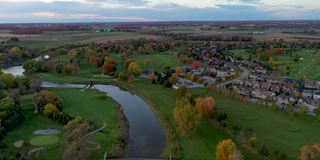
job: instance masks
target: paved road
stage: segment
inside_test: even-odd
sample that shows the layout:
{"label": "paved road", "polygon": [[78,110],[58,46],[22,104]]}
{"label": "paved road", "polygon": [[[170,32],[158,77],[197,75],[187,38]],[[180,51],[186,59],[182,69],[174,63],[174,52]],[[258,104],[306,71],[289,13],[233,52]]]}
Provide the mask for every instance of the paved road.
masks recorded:
{"label": "paved road", "polygon": [[225,81],[216,85],[218,86],[216,87],[220,88],[224,87],[226,85],[234,82],[240,79],[246,78],[250,73],[250,72],[247,68],[240,66],[240,69],[243,71],[241,75],[238,77],[234,79],[227,81]]}

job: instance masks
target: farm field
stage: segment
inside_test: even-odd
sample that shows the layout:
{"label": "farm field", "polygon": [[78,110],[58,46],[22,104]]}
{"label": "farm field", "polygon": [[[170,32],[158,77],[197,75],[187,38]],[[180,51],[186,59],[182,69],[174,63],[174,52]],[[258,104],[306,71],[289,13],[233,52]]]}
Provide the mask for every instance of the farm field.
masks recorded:
{"label": "farm field", "polygon": [[66,45],[73,44],[89,43],[93,42],[102,43],[102,42],[119,40],[130,39],[147,38],[151,39],[155,38],[155,39],[160,37],[156,36],[141,35],[137,33],[129,32],[105,32],[85,31],[57,31],[53,32],[44,32],[43,34],[23,37],[20,37],[20,41],[18,42],[12,43],[16,45],[27,46],[28,48],[45,49],[54,48]]}

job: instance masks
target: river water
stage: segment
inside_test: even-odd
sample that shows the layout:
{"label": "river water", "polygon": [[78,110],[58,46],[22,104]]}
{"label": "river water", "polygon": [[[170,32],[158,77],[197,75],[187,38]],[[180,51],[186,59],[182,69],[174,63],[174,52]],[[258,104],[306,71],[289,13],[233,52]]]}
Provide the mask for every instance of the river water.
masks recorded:
{"label": "river water", "polygon": [[[129,140],[126,151],[125,157],[130,158],[159,158],[162,152],[166,142],[166,137],[160,123],[158,119],[152,110],[150,105],[141,98],[140,97],[125,90],[123,90],[116,86],[110,85],[104,85],[100,84],[98,85],[94,85],[91,87],[107,94],[109,96],[118,102],[121,106],[128,120],[130,125],[129,132]],[[41,85],[45,88],[84,88],[86,84],[66,84],[55,83],[43,81]],[[2,70],[7,73],[11,73],[16,76],[23,75],[24,71],[22,67],[13,67]]]}

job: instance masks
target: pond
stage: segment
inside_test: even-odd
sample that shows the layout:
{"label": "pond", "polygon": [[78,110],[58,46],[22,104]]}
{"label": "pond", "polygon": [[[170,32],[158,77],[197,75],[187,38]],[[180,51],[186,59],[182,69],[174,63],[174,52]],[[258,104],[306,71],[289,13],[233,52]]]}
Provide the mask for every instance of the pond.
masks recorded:
{"label": "pond", "polygon": [[14,75],[15,76],[20,76],[24,75],[24,71],[25,71],[22,66],[12,66],[14,67],[10,67],[6,69],[2,69],[3,72],[6,73],[10,73]]}

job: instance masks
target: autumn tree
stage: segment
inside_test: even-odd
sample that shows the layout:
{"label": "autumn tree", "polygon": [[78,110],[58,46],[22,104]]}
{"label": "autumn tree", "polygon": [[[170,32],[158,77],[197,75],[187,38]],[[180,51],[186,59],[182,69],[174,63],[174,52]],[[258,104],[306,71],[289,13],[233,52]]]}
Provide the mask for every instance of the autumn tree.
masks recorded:
{"label": "autumn tree", "polygon": [[141,73],[141,69],[139,64],[135,62],[131,62],[128,67],[128,69],[129,73],[135,76],[139,76]]}
{"label": "autumn tree", "polygon": [[285,49],[283,48],[276,48],[275,51],[277,55],[282,55],[285,51]]}
{"label": "autumn tree", "polygon": [[48,117],[50,117],[54,114],[56,114],[60,112],[57,108],[56,106],[51,103],[48,104],[44,106],[43,114]]}
{"label": "autumn tree", "polygon": [[240,152],[237,148],[235,143],[230,139],[226,139],[219,142],[216,148],[216,160],[242,160],[243,158]]}
{"label": "autumn tree", "polygon": [[85,160],[89,159],[90,153],[90,151],[86,148],[89,146],[88,139],[86,135],[87,134],[91,131],[93,130],[93,126],[88,123],[83,119],[78,117],[73,120],[68,122],[68,123],[64,128],[64,132],[63,151],[63,159],[66,160]]}
{"label": "autumn tree", "polygon": [[109,74],[110,74],[116,71],[117,69],[117,62],[109,57],[106,56],[104,62],[103,67],[104,73]]}
{"label": "autumn tree", "polygon": [[305,145],[301,147],[300,152],[300,160],[319,160],[320,158],[320,144],[314,144],[310,146],[309,145]]}
{"label": "autumn tree", "polygon": [[46,105],[50,103],[57,107],[58,110],[61,111],[63,106],[62,107],[62,102],[58,96],[57,96],[53,93],[49,91],[45,90],[42,91],[34,96],[33,98],[33,102],[35,106],[37,111],[43,111],[45,105]]}
{"label": "autumn tree", "polygon": [[176,74],[172,74],[169,80],[172,85],[173,83],[173,85],[179,82],[179,78],[178,77]]}
{"label": "autumn tree", "polygon": [[199,61],[194,61],[193,60],[192,65],[195,69],[198,69],[202,67],[202,63]]}
{"label": "autumn tree", "polygon": [[198,113],[199,113],[203,116],[209,116],[214,114],[215,108],[215,102],[213,98],[213,97],[209,96],[211,97],[199,98],[197,98],[196,101],[196,106]]}
{"label": "autumn tree", "polygon": [[175,71],[175,74],[178,75],[182,74],[183,73],[183,69],[181,67],[177,67]]}
{"label": "autumn tree", "polygon": [[177,124],[177,131],[183,136],[189,136],[191,133],[196,127],[200,121],[201,117],[196,111],[195,113],[195,111],[187,98],[183,98],[179,100],[177,100],[175,107],[173,111],[175,121]]}
{"label": "autumn tree", "polygon": [[188,91],[186,86],[183,86],[179,87],[176,91],[177,95],[180,97],[184,97]]}

